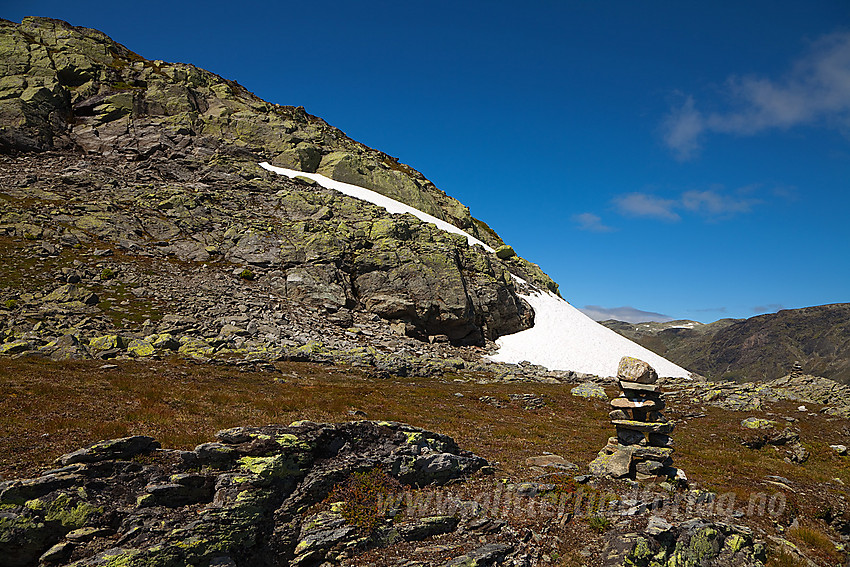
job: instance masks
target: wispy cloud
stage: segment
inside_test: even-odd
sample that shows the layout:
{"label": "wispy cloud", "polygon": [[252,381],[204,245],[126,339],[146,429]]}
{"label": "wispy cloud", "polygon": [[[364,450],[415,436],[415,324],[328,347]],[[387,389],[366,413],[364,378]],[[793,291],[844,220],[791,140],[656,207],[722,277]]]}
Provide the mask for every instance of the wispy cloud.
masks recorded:
{"label": "wispy cloud", "polygon": [[679,106],[672,108],[669,114],[662,121],[661,128],[665,144],[674,151],[679,160],[688,160],[699,150],[699,138],[705,128],[704,118],[700,112],[696,110],[693,96],[687,96]]}
{"label": "wispy cloud", "polygon": [[704,112],[698,109],[693,96],[683,94],[680,101],[662,121],[661,128],[664,141],[679,159],[687,160],[694,156],[700,146],[700,139],[704,133],[713,132],[740,135],[752,135],[774,128],[785,129],[800,125],[823,125],[827,127],[846,128],[850,123],[850,31],[824,36],[812,44],[808,52],[794,63],[788,73],[780,79],[751,76],[731,76],[725,83],[725,93],[729,98],[729,108],[715,112]]}
{"label": "wispy cloud", "polygon": [[752,307],[752,312],[757,314],[770,313],[777,312],[785,307],[781,304],[768,304],[766,305],[756,306]]}
{"label": "wispy cloud", "polygon": [[681,205],[684,209],[711,217],[725,217],[740,213],[749,212],[753,206],[759,204],[761,200],[725,194],[712,190],[700,191],[693,190],[682,193],[680,201]]}
{"label": "wispy cloud", "polygon": [[674,320],[671,317],[658,313],[640,310],[633,307],[627,306],[612,308],[607,308],[596,305],[586,305],[581,311],[595,321],[614,320],[622,321],[630,323],[636,323],[652,321],[659,322],[666,322]]}
{"label": "wispy cloud", "polygon": [[661,198],[647,193],[636,192],[619,196],[614,198],[613,202],[618,211],[622,214],[627,216],[655,218],[670,221],[677,221],[682,218],[673,210],[678,203],[674,200]]}
{"label": "wispy cloud", "polygon": [[603,223],[601,217],[592,213],[583,213],[574,215],[572,217],[573,222],[577,224],[578,228],[582,230],[594,232],[610,232],[616,229]]}
{"label": "wispy cloud", "polygon": [[750,212],[754,206],[761,204],[762,200],[748,196],[752,188],[746,187],[733,192],[724,191],[721,187],[705,190],[690,190],[682,192],[675,198],[663,198],[646,192],[634,192],[615,197],[612,202],[616,210],[624,216],[650,218],[673,222],[681,220],[681,213],[686,212],[696,214],[711,220],[725,219],[735,215]]}

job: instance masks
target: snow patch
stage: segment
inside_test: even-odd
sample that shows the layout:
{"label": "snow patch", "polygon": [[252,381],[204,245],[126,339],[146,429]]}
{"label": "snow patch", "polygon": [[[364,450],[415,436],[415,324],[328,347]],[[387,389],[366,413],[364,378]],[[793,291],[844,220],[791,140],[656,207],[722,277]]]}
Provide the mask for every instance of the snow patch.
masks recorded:
{"label": "snow patch", "polygon": [[496,341],[500,351],[487,358],[495,362],[512,363],[528,361],[545,367],[550,370],[569,370],[606,377],[616,376],[620,359],[624,356],[631,356],[643,360],[652,366],[660,376],[690,378],[688,371],[599,324],[561,298],[550,292],[519,294],[533,307],[535,314],[535,327],[514,334],[501,337]]}
{"label": "snow patch", "polygon": [[489,252],[494,253],[494,249],[483,242],[455,226],[447,222],[374,191],[354,185],[334,180],[320,174],[303,172],[271,165],[267,162],[261,162],[260,166],[269,171],[287,176],[291,178],[298,177],[304,177],[314,180],[322,186],[352,197],[369,202],[383,208],[393,214],[412,214],[424,222],[434,224],[442,230],[466,237],[470,245],[479,245]]}
{"label": "snow patch", "polygon": [[[606,377],[616,375],[620,357],[633,356],[650,364],[660,376],[690,378],[689,372],[594,321],[555,294],[547,291],[521,295],[535,311],[535,324],[533,328],[498,339],[499,351],[488,358],[494,362],[517,363],[526,361],[543,366],[551,370],[568,370]],[[260,166],[269,171],[291,177],[307,177],[325,187],[381,207],[393,214],[410,214],[445,231],[466,237],[470,245],[478,245],[492,253],[494,249],[454,225],[369,189],[331,179],[320,174],[303,172],[275,166],[263,161]],[[513,275],[514,280],[526,284],[522,278]]]}

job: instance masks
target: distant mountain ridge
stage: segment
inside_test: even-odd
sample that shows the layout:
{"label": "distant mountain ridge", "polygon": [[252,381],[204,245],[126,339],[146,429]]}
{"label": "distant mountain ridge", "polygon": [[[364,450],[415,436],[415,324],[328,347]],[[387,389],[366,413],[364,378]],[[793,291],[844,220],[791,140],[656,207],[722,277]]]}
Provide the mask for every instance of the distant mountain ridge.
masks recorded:
{"label": "distant mountain ridge", "polygon": [[795,362],[800,362],[806,374],[826,377],[844,384],[850,383],[850,302],[786,310],[745,319],[724,319],[708,324],[683,320],[660,323],[628,323],[610,320],[600,323],[668,359],[692,371],[712,379],[753,380],[772,380],[789,374]]}

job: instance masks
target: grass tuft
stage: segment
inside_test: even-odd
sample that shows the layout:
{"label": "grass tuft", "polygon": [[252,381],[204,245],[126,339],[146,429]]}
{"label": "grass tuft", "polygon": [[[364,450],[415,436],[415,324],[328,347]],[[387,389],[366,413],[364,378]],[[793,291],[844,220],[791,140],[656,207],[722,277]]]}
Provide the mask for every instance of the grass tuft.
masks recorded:
{"label": "grass tuft", "polygon": [[356,526],[366,534],[370,534],[384,521],[386,510],[379,510],[380,505],[402,489],[402,485],[394,478],[388,475],[381,467],[365,472],[352,474],[344,483],[337,485],[328,497],[328,502],[343,502],[340,513],[350,525]]}

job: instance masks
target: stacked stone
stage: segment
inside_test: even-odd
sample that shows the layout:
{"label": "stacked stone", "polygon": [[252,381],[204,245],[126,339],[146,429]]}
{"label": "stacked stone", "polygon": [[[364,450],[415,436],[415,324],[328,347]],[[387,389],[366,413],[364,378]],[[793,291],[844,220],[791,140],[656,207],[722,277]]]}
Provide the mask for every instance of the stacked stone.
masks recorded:
{"label": "stacked stone", "polygon": [[647,363],[633,357],[623,357],[619,364],[617,377],[622,394],[610,401],[613,409],[609,414],[617,433],[616,437],[611,437],[608,444],[589,466],[593,474],[641,480],[649,480],[661,477],[684,477],[683,473],[672,467],[673,441],[669,434],[673,431],[674,424],[666,420],[660,411],[665,408],[660,389],[656,384],[658,376],[655,370]]}

